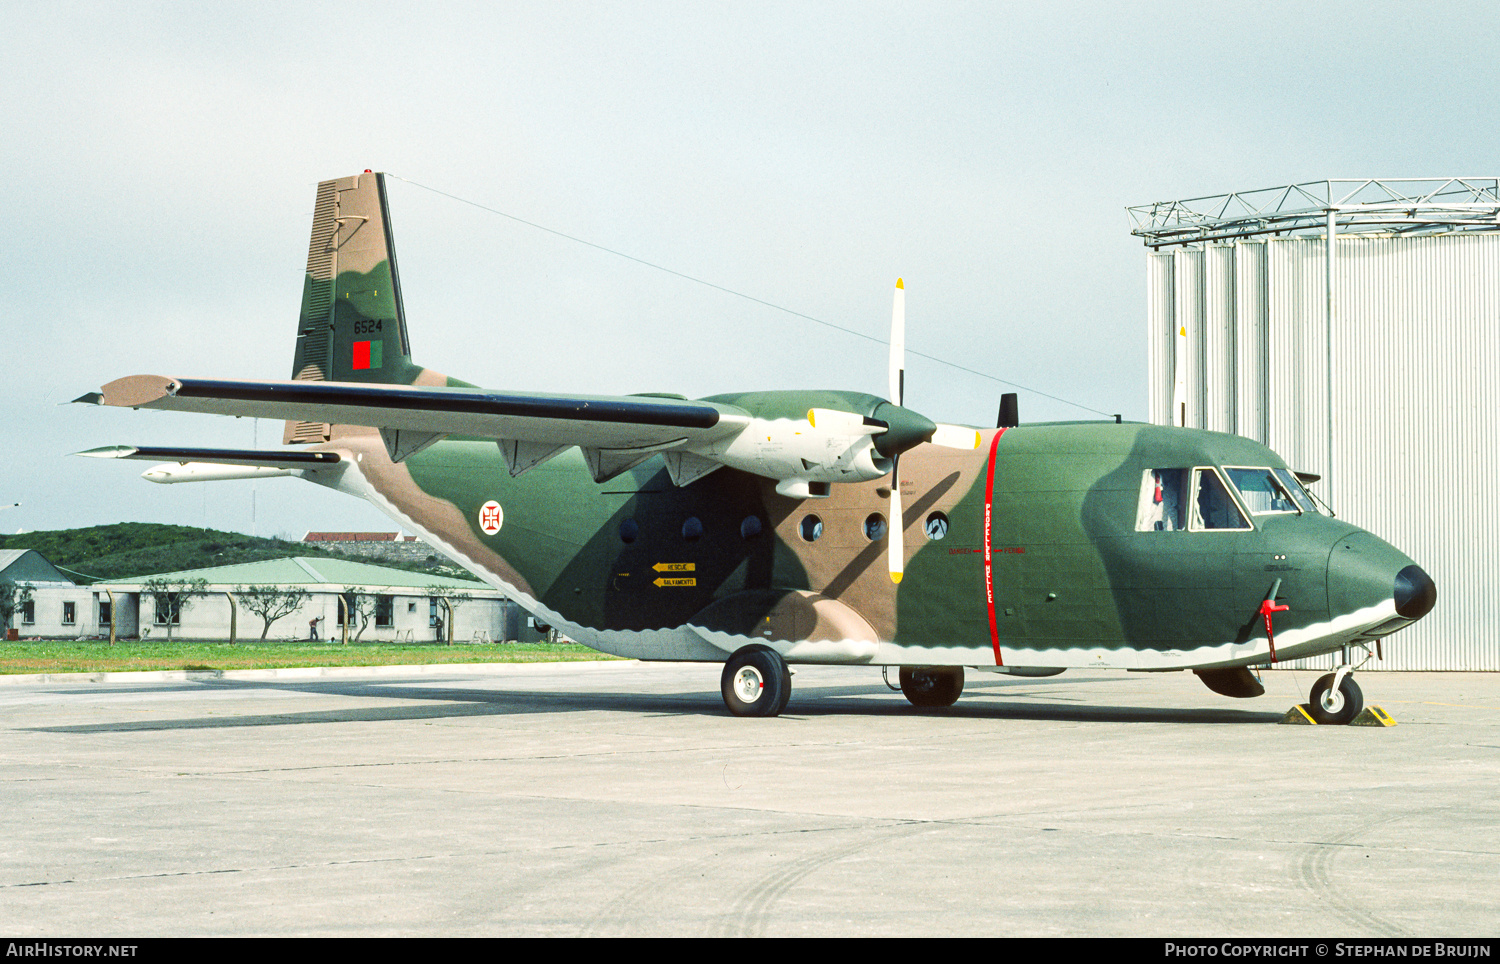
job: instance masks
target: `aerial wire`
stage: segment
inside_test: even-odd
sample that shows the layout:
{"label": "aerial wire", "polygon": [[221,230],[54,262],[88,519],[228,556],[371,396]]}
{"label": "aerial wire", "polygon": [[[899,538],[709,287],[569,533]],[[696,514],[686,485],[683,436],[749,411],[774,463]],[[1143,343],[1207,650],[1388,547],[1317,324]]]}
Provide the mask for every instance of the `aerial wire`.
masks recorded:
{"label": "aerial wire", "polygon": [[[858,330],[827,321],[734,289],[681,272],[665,266],[547,226],[386,171],[387,176],[400,180],[413,186],[570,241],[575,242],[706,287],[881,345],[887,345],[887,341]],[[989,380],[1107,417],[1113,417],[1110,413],[971,368],[950,360],[907,348],[907,353]]]}

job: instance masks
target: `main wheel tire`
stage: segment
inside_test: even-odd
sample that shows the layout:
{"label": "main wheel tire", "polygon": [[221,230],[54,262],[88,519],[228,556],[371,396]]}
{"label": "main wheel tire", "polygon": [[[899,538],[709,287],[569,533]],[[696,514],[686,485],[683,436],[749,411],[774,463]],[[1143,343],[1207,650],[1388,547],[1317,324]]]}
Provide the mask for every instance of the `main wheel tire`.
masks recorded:
{"label": "main wheel tire", "polygon": [[963,667],[940,667],[930,666],[912,667],[902,666],[899,675],[902,692],[913,705],[921,707],[945,707],[954,704],[962,693],[964,681]]}
{"label": "main wheel tire", "polygon": [[784,659],[776,651],[761,645],[751,645],[735,652],[726,663],[721,678],[721,691],[725,704],[733,715],[749,717],[775,717],[784,710],[790,697],[791,685],[790,672]]}
{"label": "main wheel tire", "polygon": [[1336,691],[1333,686],[1335,674],[1327,674],[1316,681],[1311,690],[1309,700],[1311,715],[1321,725],[1344,725],[1350,723],[1363,709],[1362,691],[1351,675],[1346,675]]}

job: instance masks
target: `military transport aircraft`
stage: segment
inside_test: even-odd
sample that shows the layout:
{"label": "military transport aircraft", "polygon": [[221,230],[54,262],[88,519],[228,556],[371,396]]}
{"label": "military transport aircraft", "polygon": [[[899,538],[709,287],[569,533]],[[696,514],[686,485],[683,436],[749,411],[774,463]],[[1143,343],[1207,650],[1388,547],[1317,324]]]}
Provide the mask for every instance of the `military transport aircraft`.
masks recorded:
{"label": "military transport aircraft", "polygon": [[291,381],[246,382],[140,375],[113,381],[78,402],[287,420],[282,449],[272,450],[113,447],[80,454],[165,461],[144,476],[162,482],[291,475],[364,498],[567,636],[608,653],[650,660],[723,661],[722,699],[739,716],[776,716],[791,696],[790,663],[898,666],[901,689],[916,706],[947,706],[960,696],[965,669],[1041,677],[1073,668],[1195,672],[1214,692],[1241,698],[1264,692],[1251,667],[1343,650],[1342,664],[1312,687],[1310,709],[1321,722],[1349,722],[1363,705],[1348,656],[1424,616],[1436,601],[1436,585],[1410,558],[1371,534],[1325,514],[1278,455],[1252,440],[1205,431],[1116,422],[1018,425],[1005,414],[995,430],[940,426],[902,405],[903,289],[896,287],[888,399],[849,391],[777,391],[713,396],[533,394],[482,389],[412,363],[382,175],[367,173],[319,184]]}

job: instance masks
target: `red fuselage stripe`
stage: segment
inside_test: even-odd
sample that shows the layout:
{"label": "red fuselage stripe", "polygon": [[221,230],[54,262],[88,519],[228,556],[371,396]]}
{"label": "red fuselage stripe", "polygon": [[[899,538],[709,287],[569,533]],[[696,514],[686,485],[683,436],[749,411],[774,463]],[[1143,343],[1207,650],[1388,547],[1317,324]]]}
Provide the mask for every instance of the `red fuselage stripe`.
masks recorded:
{"label": "red fuselage stripe", "polygon": [[983,534],[983,560],[985,589],[987,600],[989,625],[996,665],[1003,665],[1000,648],[996,615],[992,560],[993,550],[993,499],[995,467],[998,444],[1006,429],[1000,428],[993,437],[988,460],[987,477],[984,499]]}

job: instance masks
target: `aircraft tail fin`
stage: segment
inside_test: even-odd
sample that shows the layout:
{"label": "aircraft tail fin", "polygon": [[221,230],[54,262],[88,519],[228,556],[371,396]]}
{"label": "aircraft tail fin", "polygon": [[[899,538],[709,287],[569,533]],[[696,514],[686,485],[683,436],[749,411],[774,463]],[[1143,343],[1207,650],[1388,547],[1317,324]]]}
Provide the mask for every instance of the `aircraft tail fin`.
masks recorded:
{"label": "aircraft tail fin", "polygon": [[[413,384],[424,371],[411,361],[383,174],[367,172],[318,184],[300,317],[298,322],[292,379],[301,380]],[[329,425],[288,421],[283,443],[326,441],[331,436]]]}

